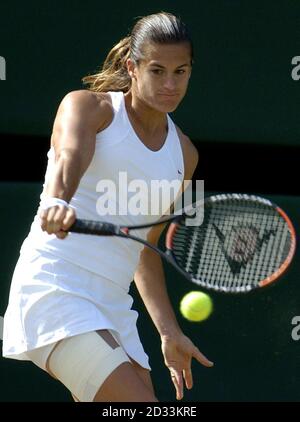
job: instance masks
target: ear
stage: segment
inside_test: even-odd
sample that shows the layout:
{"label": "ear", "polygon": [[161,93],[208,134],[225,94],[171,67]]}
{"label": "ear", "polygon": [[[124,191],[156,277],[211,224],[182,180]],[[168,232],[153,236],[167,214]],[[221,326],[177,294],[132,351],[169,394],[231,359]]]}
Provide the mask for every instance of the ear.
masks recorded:
{"label": "ear", "polygon": [[132,59],[128,58],[130,59],[127,59],[126,63],[127,69],[129,75],[132,79],[135,78],[135,72],[136,66]]}

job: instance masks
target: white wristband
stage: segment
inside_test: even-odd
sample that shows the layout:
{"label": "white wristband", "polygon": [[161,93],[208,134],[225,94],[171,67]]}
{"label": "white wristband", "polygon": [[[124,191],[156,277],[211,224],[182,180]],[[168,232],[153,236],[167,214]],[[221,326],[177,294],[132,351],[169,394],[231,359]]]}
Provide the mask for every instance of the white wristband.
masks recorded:
{"label": "white wristband", "polygon": [[51,197],[45,197],[47,198],[43,198],[40,204],[40,209],[42,210],[46,210],[54,206],[61,205],[66,206],[64,207],[69,207],[69,204],[65,201],[59,198]]}

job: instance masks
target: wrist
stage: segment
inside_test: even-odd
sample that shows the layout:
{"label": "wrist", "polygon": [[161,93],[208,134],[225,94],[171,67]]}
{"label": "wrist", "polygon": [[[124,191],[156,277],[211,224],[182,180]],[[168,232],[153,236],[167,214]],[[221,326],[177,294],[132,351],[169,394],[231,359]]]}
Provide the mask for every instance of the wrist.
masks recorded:
{"label": "wrist", "polygon": [[173,340],[182,335],[182,332],[180,328],[179,327],[175,327],[171,329],[164,330],[161,332],[160,333],[160,337],[162,342],[166,341]]}
{"label": "wrist", "polygon": [[66,207],[70,207],[69,206],[68,202],[60,198],[52,197],[45,197],[41,200],[40,205],[40,209],[42,210],[46,210],[54,206],[62,205]]}

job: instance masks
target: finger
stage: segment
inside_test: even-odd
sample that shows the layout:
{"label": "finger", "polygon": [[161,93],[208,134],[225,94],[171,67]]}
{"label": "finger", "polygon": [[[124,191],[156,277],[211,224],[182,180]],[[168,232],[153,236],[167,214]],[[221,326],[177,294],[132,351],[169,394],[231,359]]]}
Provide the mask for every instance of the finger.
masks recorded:
{"label": "finger", "polygon": [[56,232],[56,234],[57,238],[61,239],[65,239],[68,235],[68,232],[63,231],[60,231]]}
{"label": "finger", "polygon": [[40,225],[42,230],[45,231],[47,226],[47,220],[48,214],[48,210],[42,210],[39,215],[40,219]]}
{"label": "finger", "polygon": [[186,387],[189,389],[191,389],[193,386],[193,379],[192,375],[191,368],[188,368],[183,370],[183,375],[185,382]]}
{"label": "finger", "polygon": [[76,219],[76,215],[74,209],[70,208],[69,207],[62,222],[62,227],[61,225],[62,230],[67,231],[75,221]]}
{"label": "finger", "polygon": [[182,375],[177,371],[172,370],[171,373],[171,378],[176,390],[176,398],[177,400],[181,400],[183,397],[183,384]]}
{"label": "finger", "polygon": [[53,228],[55,232],[59,231],[60,230],[63,223],[63,221],[67,212],[67,207],[60,205],[56,207],[55,212],[53,216]]}
{"label": "finger", "polygon": [[202,354],[198,348],[195,348],[193,354],[193,356],[198,362],[207,367],[211,367],[215,364],[207,358],[204,354]]}
{"label": "finger", "polygon": [[62,222],[65,216],[67,210],[66,207],[65,207],[61,205],[50,207],[47,219],[47,231],[49,234],[56,233],[61,230]]}
{"label": "finger", "polygon": [[55,213],[55,207],[52,207],[47,210],[47,214],[45,224],[45,230],[48,234],[52,234],[53,232],[53,224],[54,226],[53,220]]}

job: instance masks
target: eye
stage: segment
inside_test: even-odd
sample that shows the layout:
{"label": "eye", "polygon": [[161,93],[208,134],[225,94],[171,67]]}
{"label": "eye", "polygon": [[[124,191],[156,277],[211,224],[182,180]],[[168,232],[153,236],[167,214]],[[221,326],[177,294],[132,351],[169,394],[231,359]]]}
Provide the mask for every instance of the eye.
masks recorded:
{"label": "eye", "polygon": [[156,75],[161,75],[163,72],[163,70],[161,69],[152,69],[151,72]]}
{"label": "eye", "polygon": [[184,69],[179,69],[175,72],[178,74],[182,74],[186,73],[186,70]]}

